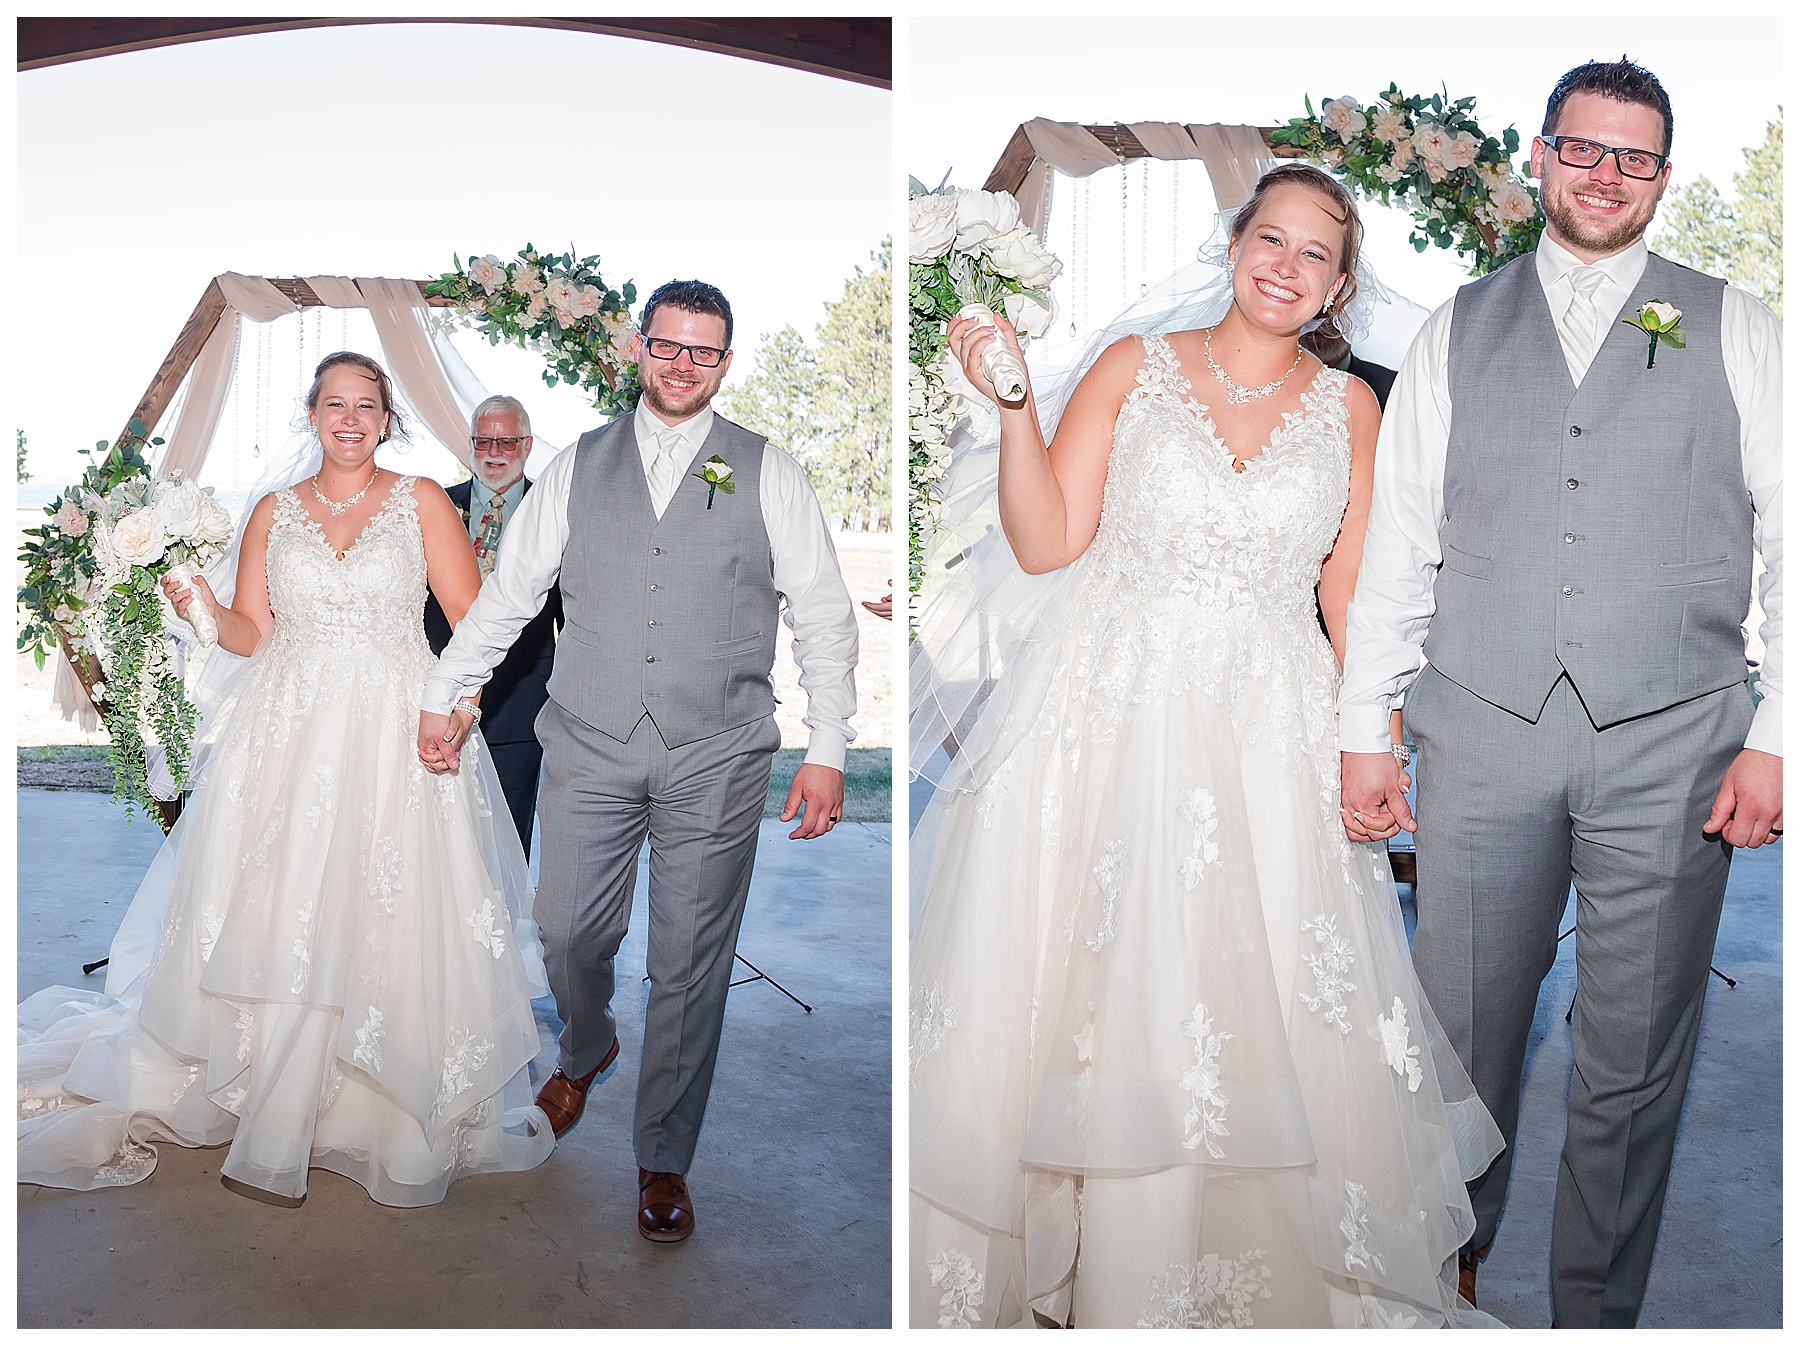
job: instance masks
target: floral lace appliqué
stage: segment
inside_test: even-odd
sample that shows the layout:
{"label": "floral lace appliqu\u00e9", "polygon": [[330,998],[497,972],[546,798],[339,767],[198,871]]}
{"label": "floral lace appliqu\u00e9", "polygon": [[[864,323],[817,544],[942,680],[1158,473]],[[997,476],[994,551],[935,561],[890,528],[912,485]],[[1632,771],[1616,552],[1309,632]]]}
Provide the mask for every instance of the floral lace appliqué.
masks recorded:
{"label": "floral lace appliqu\u00e9", "polygon": [[1087,947],[1098,953],[1116,937],[1115,918],[1120,896],[1123,891],[1130,865],[1127,840],[1119,838],[1104,842],[1102,859],[1094,866],[1092,871],[1102,898],[1102,912],[1100,924],[1095,934],[1086,941]]}
{"label": "floral lace appliqu\u00e9", "polygon": [[1391,1017],[1378,1016],[1376,1021],[1381,1039],[1385,1060],[1395,1073],[1405,1078],[1410,1092],[1417,1092],[1422,1082],[1422,1070],[1419,1060],[1419,1046],[1411,1044],[1406,1009],[1401,999],[1397,995],[1393,1000]]}
{"label": "floral lace appliqu\u00e9", "polygon": [[980,1322],[979,1310],[985,1300],[985,1276],[966,1253],[959,1249],[949,1248],[927,1263],[932,1286],[943,1291],[939,1301],[939,1328],[971,1328]]}
{"label": "floral lace appliqu\u00e9", "polygon": [[1179,872],[1186,889],[1191,892],[1204,878],[1206,866],[1220,866],[1221,845],[1212,839],[1218,828],[1216,803],[1212,794],[1203,787],[1195,786],[1182,792],[1178,815],[1192,827],[1191,852],[1180,862]]}
{"label": "floral lace appliqu\u00e9", "polygon": [[485,898],[480,909],[470,914],[466,923],[472,931],[474,943],[489,950],[496,961],[503,956],[506,946],[501,926],[496,922],[494,901]]}
{"label": "floral lace appliqu\u00e9", "polygon": [[1234,1259],[1210,1253],[1193,1265],[1171,1264],[1166,1273],[1152,1283],[1149,1305],[1135,1324],[1141,1328],[1247,1328],[1255,1325],[1251,1309],[1254,1300],[1271,1298],[1268,1269],[1262,1265],[1265,1252],[1255,1248]]}
{"label": "floral lace appliqu\u00e9", "polygon": [[1183,1120],[1187,1132],[1183,1147],[1190,1149],[1204,1147],[1212,1158],[1223,1159],[1226,1153],[1214,1138],[1230,1135],[1224,1120],[1228,1102],[1220,1087],[1219,1059],[1223,1045],[1235,1036],[1230,1033],[1215,1033],[1210,1013],[1204,1004],[1196,1004],[1184,1030],[1185,1035],[1195,1041],[1195,1063],[1183,1071],[1179,1085],[1193,1097],[1193,1103]]}
{"label": "floral lace appliqu\u00e9", "polygon": [[927,1056],[940,1050],[948,1033],[955,1027],[955,1007],[945,999],[942,986],[935,983],[914,993],[909,1010],[909,1082],[916,1086],[922,1061]]}
{"label": "floral lace appliqu\u00e9", "polygon": [[357,1045],[353,1053],[353,1062],[372,1074],[379,1073],[383,1065],[381,1045],[385,1033],[383,1012],[377,1007],[369,1006],[363,1022],[358,1028],[356,1034]]}
{"label": "floral lace appliqu\u00e9", "polygon": [[1323,1021],[1347,1035],[1351,1030],[1347,1017],[1346,995],[1357,987],[1345,977],[1355,959],[1355,951],[1349,940],[1338,933],[1335,915],[1319,917],[1302,923],[1301,931],[1311,931],[1321,951],[1304,955],[1304,960],[1315,979],[1316,995],[1298,994],[1311,1013],[1324,1009]]}
{"label": "floral lace appliqu\u00e9", "polygon": [[1345,1240],[1344,1262],[1346,1272],[1354,1273],[1358,1267],[1380,1274],[1385,1274],[1385,1264],[1382,1258],[1369,1248],[1370,1230],[1370,1210],[1365,1189],[1354,1181],[1346,1180],[1344,1184],[1345,1194],[1345,1214],[1338,1227]]}

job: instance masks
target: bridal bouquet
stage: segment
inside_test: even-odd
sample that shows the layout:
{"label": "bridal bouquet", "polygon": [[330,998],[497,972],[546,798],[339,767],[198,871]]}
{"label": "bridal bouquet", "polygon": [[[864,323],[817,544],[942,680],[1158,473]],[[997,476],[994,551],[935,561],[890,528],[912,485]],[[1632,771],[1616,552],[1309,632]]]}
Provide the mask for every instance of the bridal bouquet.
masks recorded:
{"label": "bridal bouquet", "polygon": [[[163,441],[145,441],[142,423],[134,421],[122,441],[82,452],[105,455],[45,509],[50,520],[27,533],[20,554],[27,576],[17,598],[31,613],[18,639],[19,649],[31,651],[41,668],[48,651],[61,644],[72,661],[91,656],[89,691],[109,731],[116,800],[154,815],[156,802],[148,783],[147,745],[160,743],[177,789],[185,784],[196,714],[168,640],[160,578],[173,572],[191,584],[194,571],[217,557],[234,532],[232,516],[210,494],[179,473],[155,481],[142,451]],[[195,634],[209,644],[210,613],[195,611]]]}
{"label": "bridal bouquet", "polygon": [[635,286],[627,281],[622,291],[610,288],[598,272],[599,257],[576,258],[572,248],[567,254],[540,254],[528,243],[512,262],[502,262],[493,254],[471,258],[467,266],[454,254],[455,269],[423,287],[427,295],[451,298],[457,314],[496,345],[503,340],[544,355],[548,366],[542,376],[547,385],[577,384],[590,394],[597,409],[612,417],[634,410],[638,397],[632,339],[637,334],[628,310],[635,299]]}
{"label": "bridal bouquet", "polygon": [[[963,313],[983,320],[1003,311],[1024,341],[1047,332],[1056,312],[1047,288],[1062,271],[1062,264],[1020,220],[1018,202],[1009,194],[941,187],[935,191],[910,178],[909,225],[909,568],[911,592],[918,594],[922,580],[924,538],[935,529],[941,484],[949,464],[949,437],[974,392],[948,348],[945,331],[948,320]],[[984,359],[984,371],[1009,402],[1024,394],[1024,373],[1009,350],[996,341]]]}
{"label": "bridal bouquet", "polygon": [[1449,101],[1446,94],[1407,96],[1393,84],[1368,109],[1350,96],[1328,100],[1315,115],[1310,97],[1305,100],[1307,113],[1269,135],[1271,144],[1295,146],[1314,162],[1333,169],[1360,195],[1410,208],[1418,225],[1410,240],[1421,253],[1430,245],[1453,249],[1470,259],[1472,274],[1481,275],[1534,248],[1542,227],[1536,192],[1513,169],[1511,157],[1520,147],[1518,131],[1510,126],[1498,137],[1488,134],[1475,122],[1473,97]]}

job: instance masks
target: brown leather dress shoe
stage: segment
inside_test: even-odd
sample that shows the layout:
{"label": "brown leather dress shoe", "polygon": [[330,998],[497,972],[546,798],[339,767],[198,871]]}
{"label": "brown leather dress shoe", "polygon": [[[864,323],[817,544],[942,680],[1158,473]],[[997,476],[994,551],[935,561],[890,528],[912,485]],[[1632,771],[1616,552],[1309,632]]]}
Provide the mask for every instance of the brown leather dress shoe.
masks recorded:
{"label": "brown leather dress shoe", "polygon": [[669,1243],[685,1240],[693,1231],[695,1223],[692,1201],[683,1175],[672,1173],[655,1173],[639,1168],[639,1195],[638,1230],[648,1240]]}
{"label": "brown leather dress shoe", "polygon": [[559,1139],[580,1120],[584,1110],[588,1090],[595,1078],[615,1061],[621,1049],[617,1036],[596,1068],[578,1079],[568,1077],[559,1066],[540,1088],[535,1101],[551,1123],[554,1136]]}
{"label": "brown leather dress shoe", "polygon": [[1458,1295],[1472,1307],[1476,1306],[1475,1288],[1478,1265],[1490,1254],[1494,1241],[1491,1239],[1479,1249],[1458,1251]]}

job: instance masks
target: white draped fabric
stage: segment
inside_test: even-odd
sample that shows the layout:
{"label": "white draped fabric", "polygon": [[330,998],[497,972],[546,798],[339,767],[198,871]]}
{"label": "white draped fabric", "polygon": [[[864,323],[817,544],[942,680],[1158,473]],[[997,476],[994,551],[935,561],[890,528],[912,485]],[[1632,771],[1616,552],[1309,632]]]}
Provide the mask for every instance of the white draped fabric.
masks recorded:
{"label": "white draped fabric", "polygon": [[[1198,158],[1205,162],[1220,209],[1230,209],[1246,200],[1259,177],[1276,162],[1258,127],[1245,125],[1139,122],[1129,127],[1153,158],[1169,161]],[[1052,169],[1080,178],[1120,162],[1118,155],[1079,124],[1037,118],[1021,126],[1037,158],[1015,194],[1021,209],[1021,219],[1042,237],[1048,216]]]}

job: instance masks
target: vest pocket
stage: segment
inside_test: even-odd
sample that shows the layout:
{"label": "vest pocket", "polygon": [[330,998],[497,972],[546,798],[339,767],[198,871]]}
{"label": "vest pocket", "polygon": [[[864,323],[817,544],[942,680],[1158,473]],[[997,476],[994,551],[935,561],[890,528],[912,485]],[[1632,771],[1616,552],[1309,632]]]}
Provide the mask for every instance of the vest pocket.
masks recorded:
{"label": "vest pocket", "polygon": [[1491,579],[1495,564],[1491,559],[1462,551],[1448,542],[1442,542],[1443,566],[1473,579],[1484,580]]}
{"label": "vest pocket", "polygon": [[1731,556],[1707,560],[1681,563],[1665,563],[1657,567],[1655,582],[1658,587],[1671,587],[1734,580],[1734,562]]}
{"label": "vest pocket", "polygon": [[760,632],[746,637],[713,643],[708,652],[708,658],[725,659],[759,652],[765,644],[765,639]]}

